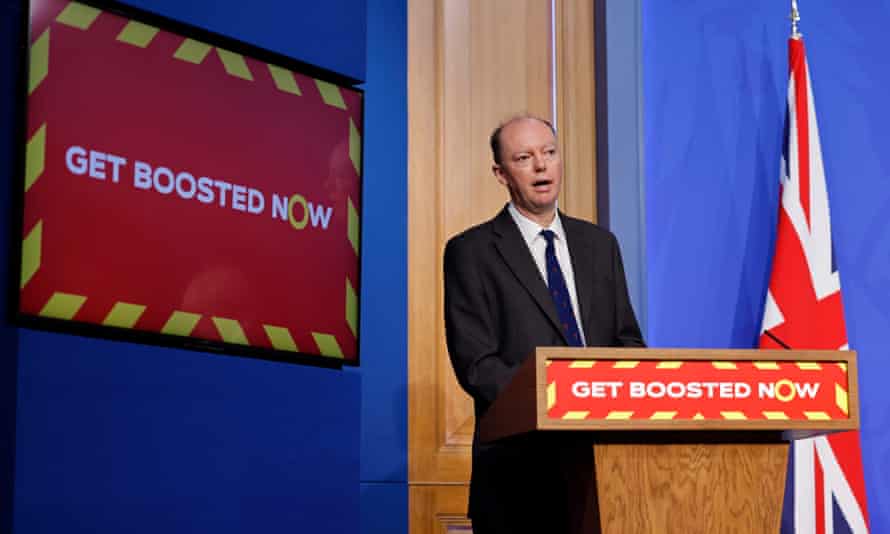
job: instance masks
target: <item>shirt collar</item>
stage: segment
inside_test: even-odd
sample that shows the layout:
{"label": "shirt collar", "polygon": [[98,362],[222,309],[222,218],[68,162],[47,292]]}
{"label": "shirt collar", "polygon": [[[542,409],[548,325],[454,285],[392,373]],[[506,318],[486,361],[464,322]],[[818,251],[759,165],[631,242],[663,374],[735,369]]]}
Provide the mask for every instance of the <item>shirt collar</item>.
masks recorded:
{"label": "shirt collar", "polygon": [[531,247],[534,241],[539,238],[544,239],[540,234],[543,229],[548,229],[554,232],[558,240],[565,241],[563,228],[558,210],[551,224],[547,227],[543,227],[536,222],[523,215],[515,206],[511,201],[508,205],[508,211],[518,227],[527,245]]}

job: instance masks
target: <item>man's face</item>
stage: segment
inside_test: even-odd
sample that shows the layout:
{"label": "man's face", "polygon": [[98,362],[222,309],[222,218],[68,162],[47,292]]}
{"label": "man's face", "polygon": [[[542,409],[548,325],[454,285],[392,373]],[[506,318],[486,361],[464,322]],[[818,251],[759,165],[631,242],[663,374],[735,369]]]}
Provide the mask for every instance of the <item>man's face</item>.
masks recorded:
{"label": "man's face", "polygon": [[543,225],[549,225],[554,215],[562,177],[561,160],[553,133],[546,124],[536,119],[522,118],[511,122],[502,128],[500,135],[502,163],[493,165],[493,171],[499,182],[508,188],[512,200],[517,209],[525,215]]}

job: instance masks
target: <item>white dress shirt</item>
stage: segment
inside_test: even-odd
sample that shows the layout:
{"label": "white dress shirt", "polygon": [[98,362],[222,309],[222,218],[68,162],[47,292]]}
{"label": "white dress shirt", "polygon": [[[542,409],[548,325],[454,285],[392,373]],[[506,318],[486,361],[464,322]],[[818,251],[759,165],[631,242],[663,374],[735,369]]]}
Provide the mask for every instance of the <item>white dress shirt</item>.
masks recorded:
{"label": "white dress shirt", "polygon": [[548,280],[546,272],[546,239],[541,235],[541,231],[546,229],[552,231],[555,235],[554,243],[556,256],[568,289],[573,312],[581,337],[582,345],[586,346],[586,340],[580,315],[576,288],[571,258],[565,233],[558,212],[548,228],[542,227],[536,222],[526,217],[510,202],[508,208],[509,212],[520,231],[529,249],[543,280],[546,285]]}

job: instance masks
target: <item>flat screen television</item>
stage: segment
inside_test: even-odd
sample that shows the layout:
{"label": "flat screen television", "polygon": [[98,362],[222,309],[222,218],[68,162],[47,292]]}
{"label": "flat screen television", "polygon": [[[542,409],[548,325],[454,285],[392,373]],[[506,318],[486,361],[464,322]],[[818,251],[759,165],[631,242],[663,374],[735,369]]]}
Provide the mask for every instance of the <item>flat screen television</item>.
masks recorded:
{"label": "flat screen television", "polygon": [[353,80],[269,51],[117,3],[30,0],[24,150],[17,221],[21,239],[16,313],[20,324],[75,333],[321,364],[358,364],[363,96]]}

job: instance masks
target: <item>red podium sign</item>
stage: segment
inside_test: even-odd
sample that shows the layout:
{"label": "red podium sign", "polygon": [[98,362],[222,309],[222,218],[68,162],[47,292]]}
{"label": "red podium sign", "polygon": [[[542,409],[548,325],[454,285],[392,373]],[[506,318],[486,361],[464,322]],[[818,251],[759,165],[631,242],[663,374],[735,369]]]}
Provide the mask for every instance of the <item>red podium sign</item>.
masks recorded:
{"label": "red podium sign", "polygon": [[546,375],[548,400],[547,418],[563,420],[722,420],[828,421],[848,419],[848,370],[845,362],[724,361],[712,360],[674,361],[592,360],[547,360]]}

